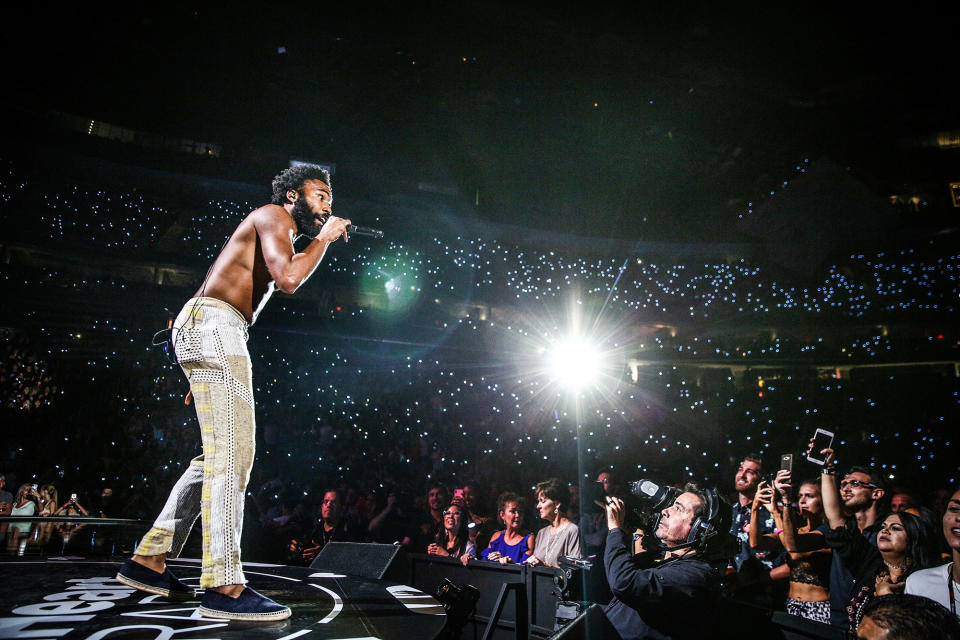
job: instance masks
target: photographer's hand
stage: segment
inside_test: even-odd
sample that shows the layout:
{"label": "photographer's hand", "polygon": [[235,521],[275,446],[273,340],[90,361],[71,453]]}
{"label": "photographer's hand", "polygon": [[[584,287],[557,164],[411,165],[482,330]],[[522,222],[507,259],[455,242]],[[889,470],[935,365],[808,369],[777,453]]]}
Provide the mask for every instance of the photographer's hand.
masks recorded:
{"label": "photographer's hand", "polygon": [[623,501],[615,497],[607,497],[606,504],[607,526],[609,530],[622,527],[625,521],[625,514]]}

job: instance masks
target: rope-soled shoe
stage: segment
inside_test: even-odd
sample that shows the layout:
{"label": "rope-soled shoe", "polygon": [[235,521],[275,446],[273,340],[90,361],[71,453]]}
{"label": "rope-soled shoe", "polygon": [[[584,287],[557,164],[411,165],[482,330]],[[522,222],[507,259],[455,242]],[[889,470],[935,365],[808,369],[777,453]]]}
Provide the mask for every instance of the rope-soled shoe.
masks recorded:
{"label": "rope-soled shoe", "polygon": [[189,599],[195,596],[195,590],[178,579],[167,569],[162,573],[154,571],[128,558],[122,566],[116,576],[116,580],[130,587],[167,598],[180,599]]}
{"label": "rope-soled shoe", "polygon": [[236,599],[208,588],[204,592],[198,612],[203,616],[214,618],[253,621],[271,621],[287,619],[291,614],[291,608],[281,605],[255,591],[249,587],[245,587]]}

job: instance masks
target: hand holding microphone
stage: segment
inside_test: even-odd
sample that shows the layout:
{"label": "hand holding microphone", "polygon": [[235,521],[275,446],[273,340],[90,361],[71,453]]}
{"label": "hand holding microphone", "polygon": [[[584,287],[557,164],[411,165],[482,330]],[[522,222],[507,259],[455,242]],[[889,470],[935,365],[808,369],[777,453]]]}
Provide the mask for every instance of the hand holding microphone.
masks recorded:
{"label": "hand holding microphone", "polygon": [[348,232],[352,222],[348,219],[339,217],[328,213],[323,221],[323,225],[316,237],[329,243],[333,243],[342,236],[346,243],[348,240]]}
{"label": "hand holding microphone", "polygon": [[333,242],[343,236],[344,240],[348,242],[348,235],[354,235],[382,239],[384,235],[383,231],[378,229],[352,224],[352,220],[327,213],[323,221],[323,227],[317,237],[323,237],[329,242]]}

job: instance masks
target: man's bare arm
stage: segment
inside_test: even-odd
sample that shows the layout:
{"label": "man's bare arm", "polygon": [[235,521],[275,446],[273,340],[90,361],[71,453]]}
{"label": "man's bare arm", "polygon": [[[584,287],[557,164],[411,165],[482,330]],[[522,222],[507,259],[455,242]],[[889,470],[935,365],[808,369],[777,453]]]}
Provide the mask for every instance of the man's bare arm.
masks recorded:
{"label": "man's bare arm", "polygon": [[291,294],[308,279],[321,261],[328,245],[343,236],[347,240],[346,228],[351,221],[331,215],[326,221],[317,237],[300,253],[294,253],[292,237],[296,230],[296,226],[289,214],[281,206],[267,205],[255,213],[254,225],[260,240],[261,248],[267,268],[278,289],[286,293]]}

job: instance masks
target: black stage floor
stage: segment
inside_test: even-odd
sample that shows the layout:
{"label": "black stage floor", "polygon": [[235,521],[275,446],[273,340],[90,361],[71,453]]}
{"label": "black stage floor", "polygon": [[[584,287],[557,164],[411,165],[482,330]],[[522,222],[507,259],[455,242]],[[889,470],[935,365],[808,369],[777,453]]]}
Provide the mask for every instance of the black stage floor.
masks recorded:
{"label": "black stage floor", "polygon": [[[292,608],[292,618],[276,623],[245,623],[204,618],[197,613],[199,600],[175,602],[131,589],[113,579],[124,557],[110,553],[130,546],[126,532],[130,524],[88,521],[79,544],[58,544],[56,533],[47,538],[47,545],[25,544],[23,540],[38,542],[41,536],[38,528],[54,523],[25,522],[18,532],[11,522],[1,519],[0,536],[4,543],[0,563],[0,638],[142,638],[204,640],[220,638],[283,639],[416,639],[437,637],[447,620],[442,606],[433,597],[405,585],[326,572],[309,568],[244,562],[244,571],[252,588]],[[167,562],[174,573],[189,585],[198,585],[200,575],[199,560],[178,559]],[[113,539],[114,544],[97,545],[98,535],[101,541]]]}

